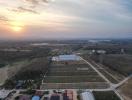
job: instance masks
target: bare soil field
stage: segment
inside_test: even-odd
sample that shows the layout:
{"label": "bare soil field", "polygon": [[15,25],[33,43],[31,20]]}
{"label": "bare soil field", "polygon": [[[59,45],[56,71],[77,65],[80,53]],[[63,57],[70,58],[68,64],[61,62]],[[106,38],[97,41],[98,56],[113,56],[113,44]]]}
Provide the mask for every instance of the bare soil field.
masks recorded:
{"label": "bare soil field", "polygon": [[123,85],[118,89],[120,93],[125,99],[126,100],[132,100],[132,78],[129,80]]}
{"label": "bare soil field", "polygon": [[31,62],[29,62],[25,60],[25,61],[16,62],[10,65],[8,65],[2,68],[0,68],[0,84],[3,84],[4,83],[6,79],[10,78],[16,74],[21,68],[30,63]]}
{"label": "bare soil field", "polygon": [[89,58],[84,57],[86,58],[85,59],[93,65],[95,65],[93,66],[97,68],[95,69],[98,69],[111,83],[113,83],[117,84],[118,83],[125,78],[125,76],[121,74],[116,71],[115,71],[104,65],[99,63],[100,62],[95,62],[95,61]]}
{"label": "bare soil field", "polygon": [[70,88],[68,89],[73,88],[90,88],[90,87],[92,88],[97,87],[99,88],[105,86],[103,87],[107,87],[107,85],[105,81],[92,69],[89,65],[82,61],[83,62],[70,63],[72,62],[68,63],[69,62],[65,63],[62,63],[62,61],[60,65],[60,63],[55,63],[53,62],[50,67],[49,71],[43,80],[43,81],[45,85],[46,86],[42,86],[42,87],[47,88]]}
{"label": "bare soil field", "polygon": [[82,82],[78,83],[45,83],[41,85],[40,89],[104,89],[109,87],[109,85],[105,82]]}
{"label": "bare soil field", "polygon": [[[103,55],[101,59],[102,59],[102,64],[107,67],[123,75],[127,76],[131,74],[132,74],[132,65],[131,67],[132,63],[132,55],[124,54],[107,54],[109,55],[105,54],[107,55]],[[100,62],[100,56],[98,55],[93,55],[95,56],[91,56],[91,59],[95,61],[96,62]]]}
{"label": "bare soil field", "polygon": [[104,65],[108,66],[109,68],[112,67],[110,68],[124,75],[128,75],[132,74],[132,66],[131,68],[132,62],[132,55],[110,55],[106,56],[106,57],[104,61]]}
{"label": "bare soil field", "polygon": [[0,84],[1,86],[8,77],[7,71],[7,67],[3,67],[5,68],[0,68]]}
{"label": "bare soil field", "polygon": [[120,100],[120,98],[118,98],[118,96],[112,91],[108,91],[96,92],[94,91],[93,93],[95,97],[95,100]]}

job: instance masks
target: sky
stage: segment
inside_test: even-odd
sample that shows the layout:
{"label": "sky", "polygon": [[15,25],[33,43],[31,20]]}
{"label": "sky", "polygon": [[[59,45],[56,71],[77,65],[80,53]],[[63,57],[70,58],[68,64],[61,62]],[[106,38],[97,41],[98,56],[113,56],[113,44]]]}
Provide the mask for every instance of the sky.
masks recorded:
{"label": "sky", "polygon": [[0,0],[0,39],[8,40],[9,39],[42,39],[53,39],[74,38],[132,38],[132,0]]}

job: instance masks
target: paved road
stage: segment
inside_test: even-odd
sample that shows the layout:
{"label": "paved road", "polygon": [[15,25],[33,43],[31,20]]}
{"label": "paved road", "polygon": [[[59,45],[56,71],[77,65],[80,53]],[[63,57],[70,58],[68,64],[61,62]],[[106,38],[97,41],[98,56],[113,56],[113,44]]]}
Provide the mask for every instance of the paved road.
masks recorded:
{"label": "paved road", "polygon": [[81,57],[79,58],[85,62],[97,72],[108,84],[111,84],[111,82],[99,71],[95,68],[92,64]]}
{"label": "paved road", "polygon": [[132,78],[132,75],[131,75],[127,77],[123,80],[117,84],[114,85],[115,88],[117,88],[121,86],[131,78]]}
{"label": "paved road", "polygon": [[102,69],[104,69],[102,70],[106,72],[104,73],[106,73],[118,82],[120,81],[118,79],[117,81],[117,77],[116,79],[112,74],[107,71],[105,70],[107,69],[101,68],[103,67],[98,64],[94,62],[95,65]]}
{"label": "paved road", "polygon": [[119,93],[116,89],[112,90],[114,91],[116,95],[121,99],[119,100],[124,100],[124,99]]}
{"label": "paved road", "polygon": [[[131,78],[132,78],[132,75],[131,75],[128,77],[127,77],[123,80],[117,84],[113,84],[99,71],[98,70],[98,69],[92,65],[92,64],[81,57],[79,58],[85,62],[99,74],[110,86],[109,88],[103,89],[86,89],[86,91],[114,91],[121,100],[124,100],[120,94],[118,93],[117,88],[121,86],[127,81]],[[47,71],[44,75],[43,78],[45,78],[47,73],[48,73],[48,69]],[[23,90],[16,90],[17,92],[21,91],[25,91],[25,89],[21,89]],[[43,81],[42,79],[42,83],[43,85]],[[79,89],[75,89],[73,90],[77,90]],[[14,88],[14,90],[15,90],[15,89]],[[39,89],[39,91],[40,91],[40,90]],[[42,91],[43,91],[43,90],[42,89]]]}
{"label": "paved road", "polygon": [[113,84],[99,71],[97,71],[99,70],[95,68],[97,67],[95,67],[89,62],[81,57],[79,58],[85,62],[99,74],[110,86],[109,88],[105,89],[87,89],[85,90],[92,91],[110,91],[111,90],[115,92],[118,97],[122,100],[124,100],[124,98],[120,95],[116,89],[117,88],[124,84],[125,82],[131,78],[132,78],[132,75],[131,75],[128,77],[127,77],[123,80],[117,84]]}
{"label": "paved road", "polygon": [[47,74],[49,71],[49,69],[47,69],[47,70],[44,74],[42,78],[42,80],[41,84],[45,83],[44,82],[45,77],[46,79]]}

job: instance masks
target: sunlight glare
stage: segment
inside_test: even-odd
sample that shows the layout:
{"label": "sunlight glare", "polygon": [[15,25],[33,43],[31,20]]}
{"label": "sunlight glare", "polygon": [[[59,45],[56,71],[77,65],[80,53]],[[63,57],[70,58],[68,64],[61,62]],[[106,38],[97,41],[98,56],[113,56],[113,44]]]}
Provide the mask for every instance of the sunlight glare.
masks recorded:
{"label": "sunlight glare", "polygon": [[11,29],[16,32],[21,32],[23,28],[24,24],[23,26],[22,22],[16,21],[12,22],[11,23]]}
{"label": "sunlight glare", "polygon": [[15,26],[11,28],[16,32],[20,32],[22,29],[23,28],[19,26]]}

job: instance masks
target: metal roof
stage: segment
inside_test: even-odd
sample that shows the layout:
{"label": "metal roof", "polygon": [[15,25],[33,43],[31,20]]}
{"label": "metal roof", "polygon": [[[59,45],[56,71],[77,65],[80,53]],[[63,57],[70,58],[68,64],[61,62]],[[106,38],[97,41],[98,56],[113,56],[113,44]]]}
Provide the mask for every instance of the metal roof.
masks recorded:
{"label": "metal roof", "polygon": [[32,100],[40,100],[40,97],[38,96],[34,96],[33,95]]}
{"label": "metal roof", "polygon": [[93,94],[90,92],[85,92],[81,94],[82,98],[82,100],[95,100]]}
{"label": "metal roof", "polygon": [[12,91],[4,90],[0,90],[0,98],[3,99],[8,96],[8,94]]}
{"label": "metal roof", "polygon": [[61,61],[65,61],[74,60],[72,61],[80,60],[80,57],[76,55],[72,54],[70,55],[60,55],[56,57],[53,57],[52,60]]}

